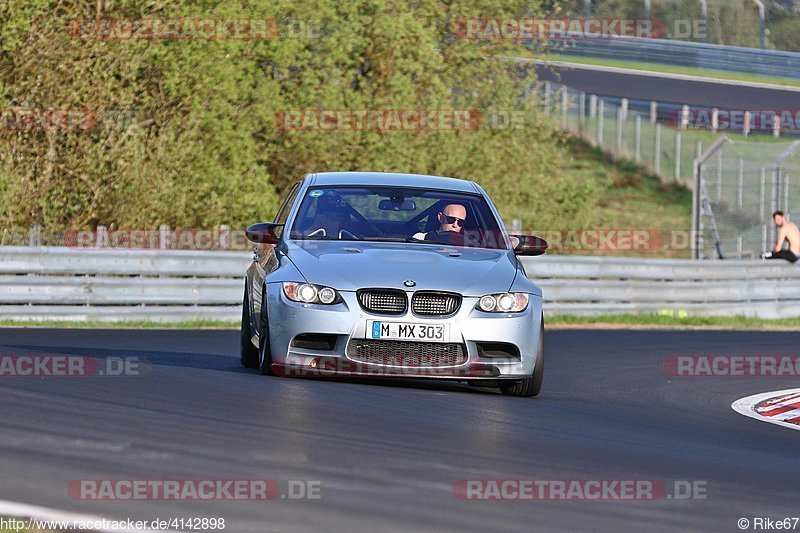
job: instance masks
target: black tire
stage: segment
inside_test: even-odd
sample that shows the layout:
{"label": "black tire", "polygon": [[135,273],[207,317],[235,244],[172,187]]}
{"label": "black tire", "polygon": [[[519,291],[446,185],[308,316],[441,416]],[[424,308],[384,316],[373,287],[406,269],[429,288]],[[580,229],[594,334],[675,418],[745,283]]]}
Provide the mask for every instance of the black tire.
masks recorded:
{"label": "black tire", "polygon": [[247,288],[245,285],[242,308],[241,336],[240,357],[242,366],[246,368],[258,368],[259,358],[258,350],[253,344],[251,340],[250,311],[249,301],[247,292]]}
{"label": "black tire", "polygon": [[504,395],[523,397],[535,397],[540,393],[543,381],[544,365],[544,345],[543,341],[544,333],[544,321],[542,316],[536,360],[534,371],[531,377],[517,381],[506,383],[501,382],[499,388]]}
{"label": "black tire", "polygon": [[271,351],[269,341],[269,330],[266,300],[266,287],[264,287],[262,299],[261,316],[261,322],[259,339],[258,360],[258,365],[263,375],[272,375],[272,371],[271,366],[272,362]]}

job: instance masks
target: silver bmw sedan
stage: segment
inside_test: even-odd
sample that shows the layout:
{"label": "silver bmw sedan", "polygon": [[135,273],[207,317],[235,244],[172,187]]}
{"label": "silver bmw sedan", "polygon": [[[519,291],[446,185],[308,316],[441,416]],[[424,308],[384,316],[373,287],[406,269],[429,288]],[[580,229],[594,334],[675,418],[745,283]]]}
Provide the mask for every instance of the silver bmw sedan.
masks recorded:
{"label": "silver bmw sedan", "polygon": [[255,244],[253,261],[246,273],[241,330],[241,363],[248,368],[259,368],[262,373],[289,376],[332,376],[448,379],[499,389],[512,396],[536,396],[541,390],[543,375],[543,322],[541,289],[528,278],[518,256],[544,254],[548,243],[534,236],[509,235],[487,193],[475,182],[443,177],[391,173],[333,172],[310,174],[290,187],[273,222],[254,224],[247,229],[247,238]]}

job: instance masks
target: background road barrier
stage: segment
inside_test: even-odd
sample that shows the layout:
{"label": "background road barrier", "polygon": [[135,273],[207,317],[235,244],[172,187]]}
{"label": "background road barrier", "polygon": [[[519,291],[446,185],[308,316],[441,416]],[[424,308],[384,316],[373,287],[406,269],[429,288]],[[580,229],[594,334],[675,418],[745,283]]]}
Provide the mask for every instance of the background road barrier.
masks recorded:
{"label": "background road barrier", "polygon": [[[234,252],[75,249],[55,247],[0,247],[0,319],[33,320],[163,321],[216,320],[236,321],[240,318],[244,271],[251,260],[250,253]],[[546,314],[600,315],[605,314],[665,312],[704,316],[746,315],[767,318],[800,317],[800,267],[780,261],[702,261],[572,256],[545,256],[523,259],[528,275],[543,287]]]}

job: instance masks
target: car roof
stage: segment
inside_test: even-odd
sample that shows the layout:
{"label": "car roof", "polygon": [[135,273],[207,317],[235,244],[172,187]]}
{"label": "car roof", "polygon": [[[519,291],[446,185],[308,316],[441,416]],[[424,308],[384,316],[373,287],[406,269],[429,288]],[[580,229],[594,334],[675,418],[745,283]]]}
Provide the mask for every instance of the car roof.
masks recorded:
{"label": "car roof", "polygon": [[352,185],[375,186],[402,186],[444,190],[456,192],[480,193],[480,189],[471,181],[454,178],[424,175],[382,172],[324,172],[310,175],[310,186],[319,186]]}

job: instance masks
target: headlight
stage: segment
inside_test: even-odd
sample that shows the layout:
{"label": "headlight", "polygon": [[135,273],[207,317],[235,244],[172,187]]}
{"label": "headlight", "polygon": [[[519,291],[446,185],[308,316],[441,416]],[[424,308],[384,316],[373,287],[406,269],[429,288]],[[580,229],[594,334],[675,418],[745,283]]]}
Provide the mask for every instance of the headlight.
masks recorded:
{"label": "headlight", "polygon": [[503,313],[522,312],[527,308],[529,297],[527,293],[500,293],[498,294],[491,294],[482,296],[477,304],[476,308],[484,312]]}
{"label": "headlight", "polygon": [[341,297],[335,289],[329,287],[306,283],[288,282],[284,282],[283,287],[284,293],[288,299],[298,302],[307,303],[333,304],[341,301]]}

